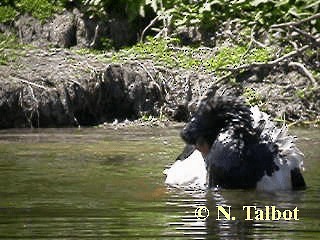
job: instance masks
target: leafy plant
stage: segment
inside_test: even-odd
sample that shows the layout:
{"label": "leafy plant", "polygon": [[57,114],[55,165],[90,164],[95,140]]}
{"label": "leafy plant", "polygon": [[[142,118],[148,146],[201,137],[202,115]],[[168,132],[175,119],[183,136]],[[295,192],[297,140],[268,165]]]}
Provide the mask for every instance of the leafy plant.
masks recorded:
{"label": "leafy plant", "polygon": [[265,101],[265,99],[258,93],[252,88],[245,88],[242,95],[245,97],[246,101],[246,103],[250,106],[254,106],[256,105],[261,108]]}
{"label": "leafy plant", "polygon": [[111,39],[104,37],[103,37],[100,39],[101,43],[103,49],[108,50],[113,49],[113,41]]}
{"label": "leafy plant", "polygon": [[1,34],[0,32],[0,65],[2,65],[9,64],[7,63],[15,58],[15,52],[11,50],[15,50],[18,49],[21,47],[14,36],[13,35],[9,35]]}
{"label": "leafy plant", "polygon": [[223,47],[219,49],[216,55],[206,60],[205,64],[208,69],[215,70],[225,67],[235,67],[240,65],[247,64],[255,62],[265,62],[271,59],[272,54],[272,50],[269,48],[254,48],[247,51],[247,47],[243,46],[236,46],[232,47]]}
{"label": "leafy plant", "polygon": [[3,23],[11,21],[14,19],[18,12],[11,6],[1,6],[0,4],[0,23]]}
{"label": "leafy plant", "polygon": [[[239,1],[229,0],[201,0],[191,3],[188,1],[179,0],[181,1],[176,1],[176,5],[172,6],[172,1],[164,1],[164,5],[169,8],[174,7],[176,11],[173,13],[178,23],[189,24],[199,23],[204,27],[212,27],[222,21],[229,19],[242,19],[243,21],[248,23],[254,21],[258,22],[262,25],[270,26],[275,23],[286,22],[291,20],[306,17],[318,12],[320,4],[318,0],[281,0],[277,1],[271,0],[243,0]],[[183,12],[183,17],[180,13]]]}
{"label": "leafy plant", "polygon": [[156,122],[163,122],[168,121],[168,119],[166,115],[161,112],[159,116],[157,117],[150,115],[146,114],[142,114],[142,116],[140,118],[141,121],[146,122],[151,122],[149,123]]}
{"label": "leafy plant", "polygon": [[53,0],[18,0],[16,4],[17,9],[22,13],[27,12],[32,14],[32,16],[41,20],[44,20],[50,17],[56,12],[62,9],[59,5],[55,5]]}

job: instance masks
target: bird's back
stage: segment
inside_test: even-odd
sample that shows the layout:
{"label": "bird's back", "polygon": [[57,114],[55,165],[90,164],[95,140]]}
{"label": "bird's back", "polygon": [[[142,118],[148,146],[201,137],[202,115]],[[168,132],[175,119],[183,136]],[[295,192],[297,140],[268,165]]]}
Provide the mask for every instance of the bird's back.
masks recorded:
{"label": "bird's back", "polygon": [[206,159],[209,175],[209,186],[219,186],[225,188],[255,188],[258,181],[266,174],[271,176],[273,172],[277,170],[278,168],[274,161],[277,156],[277,149],[273,143],[269,144],[258,142],[250,142],[250,143],[231,137],[227,140],[221,141],[216,141],[212,146],[209,154]]}

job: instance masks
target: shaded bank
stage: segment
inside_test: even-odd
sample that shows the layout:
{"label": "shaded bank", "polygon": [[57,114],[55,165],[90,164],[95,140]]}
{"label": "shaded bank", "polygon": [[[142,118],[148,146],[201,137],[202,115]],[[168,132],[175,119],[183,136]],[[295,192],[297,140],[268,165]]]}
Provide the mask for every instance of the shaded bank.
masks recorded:
{"label": "shaded bank", "polygon": [[[164,114],[173,120],[187,120],[186,111],[181,109],[187,103],[184,90],[188,85],[185,81],[184,74],[164,69],[151,72],[153,65],[148,63],[108,64],[99,60],[93,55],[79,55],[64,49],[37,50],[29,49],[11,65],[0,65],[0,82],[1,86],[0,95],[0,128],[21,127],[36,127],[93,125],[116,119],[135,119],[144,115],[158,116]],[[162,81],[158,80],[161,74]]]}
{"label": "shaded bank", "polygon": [[92,54],[79,54],[66,49],[26,49],[10,64],[0,66],[0,128],[25,127],[51,127],[66,126],[95,125],[116,119],[135,119],[145,116],[165,117],[170,120],[179,121],[186,121],[194,111],[198,102],[212,89],[217,88],[219,93],[238,95],[243,95],[257,103],[263,101],[263,108],[274,117],[280,117],[284,116],[291,121],[311,121],[317,119],[320,110],[319,97],[319,91],[313,92],[314,96],[307,100],[302,96],[297,95],[298,90],[308,88],[308,80],[301,74],[283,69],[263,71],[247,71],[245,76],[241,73],[237,78],[238,83],[228,82],[218,82],[215,76],[196,69],[192,70],[166,68],[148,60],[133,61],[121,64],[107,63],[101,56]]}

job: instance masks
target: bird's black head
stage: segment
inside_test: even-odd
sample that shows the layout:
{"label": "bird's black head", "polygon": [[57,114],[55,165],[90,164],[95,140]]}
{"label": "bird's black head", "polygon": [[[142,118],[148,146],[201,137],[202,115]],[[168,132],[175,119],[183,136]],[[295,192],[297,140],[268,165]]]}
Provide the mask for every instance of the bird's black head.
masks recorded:
{"label": "bird's black head", "polygon": [[186,125],[181,132],[181,136],[184,141],[188,144],[195,145],[200,138],[201,141],[205,140],[210,147],[212,144],[217,138],[222,129],[233,128],[234,133],[253,134],[253,130],[251,124],[251,114],[250,110],[244,103],[243,99],[227,96],[210,96],[202,101],[199,107],[195,113],[192,118]]}

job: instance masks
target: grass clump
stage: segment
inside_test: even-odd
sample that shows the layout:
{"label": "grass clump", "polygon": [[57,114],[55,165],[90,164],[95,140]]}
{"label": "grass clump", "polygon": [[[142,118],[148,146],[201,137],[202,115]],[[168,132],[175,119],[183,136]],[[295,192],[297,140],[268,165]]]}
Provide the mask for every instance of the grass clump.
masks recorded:
{"label": "grass clump", "polygon": [[9,35],[1,34],[0,32],[0,65],[4,65],[8,64],[8,62],[14,59],[14,53],[13,55],[12,51],[8,51],[8,49],[18,49],[19,47],[19,45],[14,35]]}
{"label": "grass clump", "polygon": [[29,13],[36,18],[40,20],[44,20],[50,17],[56,12],[57,12],[62,9],[58,4],[58,6],[53,2],[49,0],[19,0],[16,4],[17,8],[23,13],[25,12]]}
{"label": "grass clump", "polygon": [[266,62],[271,60],[273,54],[271,48],[253,48],[248,51],[247,47],[243,46],[234,46],[232,47],[223,47],[218,50],[217,54],[206,61],[207,68],[211,70],[218,70],[224,67],[236,67],[241,65],[248,64],[255,62]]}
{"label": "grass clump", "polygon": [[263,106],[265,102],[265,100],[262,95],[257,92],[253,88],[247,87],[244,90],[242,95],[244,96],[246,100],[246,104],[250,106],[257,106],[261,109],[264,110]]}
{"label": "grass clump", "polygon": [[18,11],[11,6],[1,6],[0,4],[0,23],[10,22],[11,21],[17,16],[18,12]]}
{"label": "grass clump", "polygon": [[313,101],[317,101],[317,95],[315,94],[317,90],[317,87],[313,87],[309,86],[309,87],[302,89],[297,89],[295,92],[295,97],[296,97],[302,100]]}
{"label": "grass clump", "polygon": [[255,48],[248,50],[247,46],[240,46],[222,47],[215,51],[209,52],[210,51],[205,52],[199,48],[194,48],[185,46],[180,48],[178,39],[170,39],[166,40],[164,39],[148,38],[145,43],[139,43],[129,48],[123,49],[113,54],[111,61],[116,62],[123,62],[128,61],[148,59],[158,64],[168,67],[178,67],[186,69],[201,69],[208,72],[217,71],[221,68],[226,67],[233,67],[254,62],[266,62],[272,58],[273,52],[271,48]]}
{"label": "grass clump", "polygon": [[170,67],[176,65],[175,58],[171,49],[169,49],[169,45],[170,45],[177,41],[176,39],[164,40],[165,39],[148,38],[146,42],[142,43],[138,43],[130,48],[125,48],[115,53],[112,58],[112,61],[123,61],[143,59],[148,59],[152,60],[156,62],[162,63]]}
{"label": "grass clump", "polygon": [[22,0],[12,1],[4,0],[4,2],[0,3],[0,23],[4,23],[14,21],[15,17],[22,14],[27,13],[38,19],[43,21],[47,19],[57,12],[61,11],[63,9],[63,5],[61,1],[47,0]]}
{"label": "grass clump", "polygon": [[21,44],[18,40],[16,36],[12,34],[7,35],[9,34],[0,33],[0,65],[7,65],[15,61],[19,56],[23,56],[25,52],[24,50],[29,49],[33,48],[32,47],[31,45]]}

